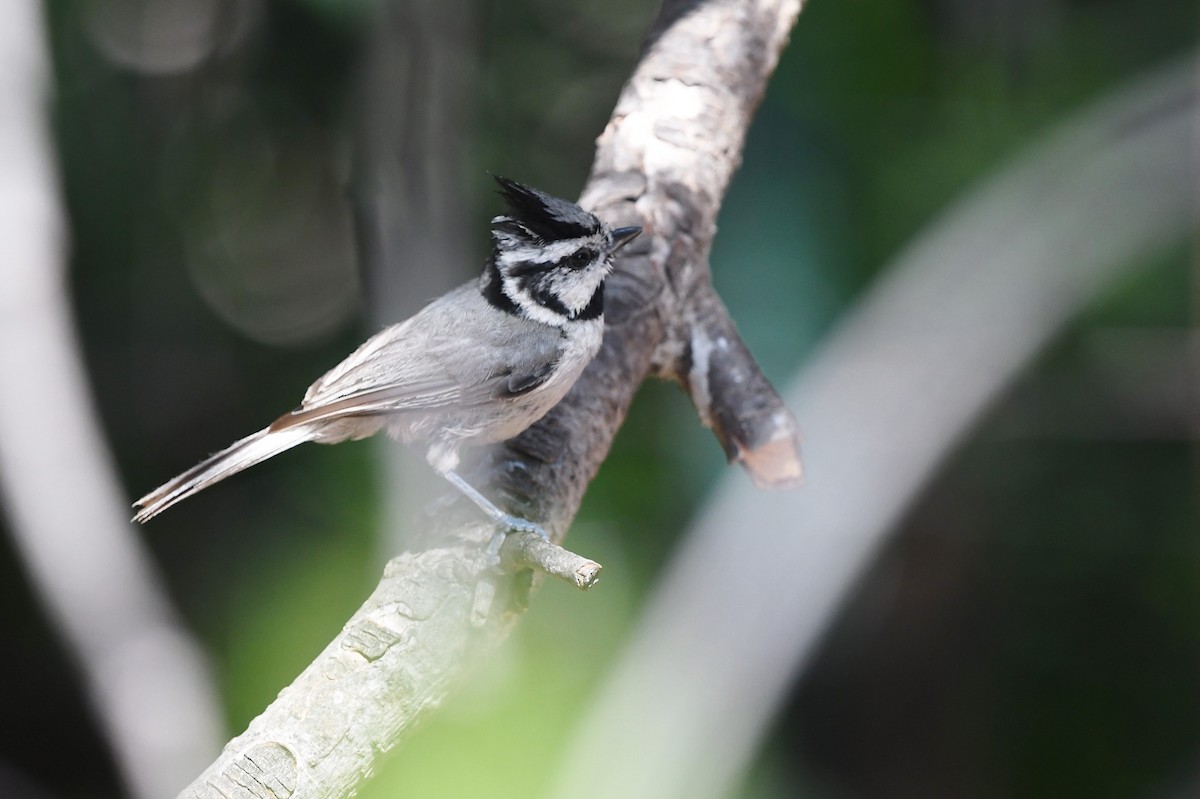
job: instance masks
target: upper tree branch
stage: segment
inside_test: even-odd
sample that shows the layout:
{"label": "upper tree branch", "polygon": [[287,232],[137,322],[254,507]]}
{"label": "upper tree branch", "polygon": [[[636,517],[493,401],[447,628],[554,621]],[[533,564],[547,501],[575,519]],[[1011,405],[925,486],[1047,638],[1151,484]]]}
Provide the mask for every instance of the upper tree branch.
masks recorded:
{"label": "upper tree branch", "polygon": [[[800,481],[799,436],[794,420],[750,356],[709,279],[708,258],[721,199],[739,162],[748,125],[800,8],[800,0],[764,0],[760,2],[667,2],[648,37],[646,49],[598,143],[592,174],[580,201],[614,225],[641,224],[648,234],[632,242],[607,286],[605,347],[571,393],[545,420],[505,446],[491,465],[493,474],[560,535],[577,509],[588,482],[597,471],[641,381],[651,373],[678,380],[691,395],[703,423],[713,427],[729,458],[742,462],[761,485],[789,485]],[[506,462],[524,464],[523,469],[504,468]]]}
{"label": "upper tree branch", "polygon": [[[705,2],[666,2],[648,37],[646,48],[598,144],[595,163],[581,202],[613,225],[641,224],[647,233],[626,248],[608,287],[603,350],[563,402],[527,432],[489,453],[476,467],[475,480],[508,499],[511,509],[541,521],[560,542],[642,381],[651,374],[677,379],[691,394],[705,423],[713,427],[730,457],[741,461],[765,485],[795,482],[800,474],[795,423],[750,357],[710,284],[707,260],[721,198],[739,161],[749,121],[800,9],[800,0],[709,0]],[[529,571],[512,578],[497,577],[485,552],[493,530],[476,522],[457,523],[445,512],[431,523],[425,549],[393,559],[375,592],[328,647],[183,795],[187,796],[346,797],[371,770],[378,753],[394,746],[425,709],[439,703],[470,653],[497,645],[527,597]],[[503,553],[505,564],[565,563],[560,551],[524,547]],[[576,561],[588,573],[580,584],[595,582],[594,569]]]}

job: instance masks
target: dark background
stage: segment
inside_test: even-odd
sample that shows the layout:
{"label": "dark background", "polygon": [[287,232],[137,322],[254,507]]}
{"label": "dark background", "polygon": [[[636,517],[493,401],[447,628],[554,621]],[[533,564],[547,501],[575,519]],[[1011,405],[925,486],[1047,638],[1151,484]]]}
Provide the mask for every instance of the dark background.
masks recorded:
{"label": "dark background", "polygon": [[[574,198],[586,179],[593,149],[656,8],[650,2],[464,2],[460,147],[451,165],[466,262],[362,265],[352,205],[360,131],[395,98],[364,80],[364,56],[378,32],[374,2],[219,0],[177,2],[166,16],[169,47],[136,47],[147,12],[138,2],[60,2],[47,4],[54,73],[53,131],[72,243],[70,287],[95,398],[130,499],[295,405],[304,388],[373,330],[375,270],[454,271],[453,282],[473,274],[486,251],[487,221],[498,209],[489,170]],[[1200,791],[1200,540],[1197,536],[1196,374],[1188,343],[1197,319],[1195,249],[1167,243],[1070,326],[943,468],[843,611],[817,660],[799,681],[741,795],[752,796],[1188,796]],[[804,11],[758,115],[723,212],[712,258],[716,283],[768,375],[781,386],[895,254],[938,212],[1058,122],[1127,81],[1191,52],[1200,14],[1184,0],[814,0]],[[646,386],[572,529],[571,547],[606,564],[603,586],[586,595],[548,584],[507,647],[407,745],[360,795],[466,796],[508,785],[514,797],[534,790],[695,508],[726,469],[720,449],[675,388]],[[142,530],[178,606],[211,654],[231,731],[239,731],[317,653],[369,591],[381,570],[379,445],[305,446],[197,497]],[[0,626],[15,657],[0,658],[0,762],[56,797],[118,796],[116,777],[71,667],[8,544],[0,543]]]}

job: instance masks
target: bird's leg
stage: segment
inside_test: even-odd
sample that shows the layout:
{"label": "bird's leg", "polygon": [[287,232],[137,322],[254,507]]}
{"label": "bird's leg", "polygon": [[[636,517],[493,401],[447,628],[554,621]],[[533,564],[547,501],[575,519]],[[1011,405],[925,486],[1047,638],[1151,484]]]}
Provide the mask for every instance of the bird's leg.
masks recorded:
{"label": "bird's leg", "polygon": [[[545,540],[549,541],[549,537],[545,529],[535,522],[504,512],[463,479],[458,473],[451,469],[441,472],[443,476],[460,490],[493,520],[503,525],[511,530],[534,533]],[[488,548],[489,554],[497,554],[504,539],[504,535],[498,535],[491,543]]]}

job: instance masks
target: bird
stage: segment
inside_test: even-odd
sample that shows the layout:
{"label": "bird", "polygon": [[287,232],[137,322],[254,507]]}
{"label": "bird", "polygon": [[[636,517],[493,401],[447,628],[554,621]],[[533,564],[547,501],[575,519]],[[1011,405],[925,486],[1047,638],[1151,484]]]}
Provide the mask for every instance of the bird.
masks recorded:
{"label": "bird", "polygon": [[382,431],[404,444],[424,447],[426,462],[497,523],[510,530],[547,535],[538,523],[504,512],[457,473],[462,449],[509,440],[531,426],[563,398],[601,347],[604,325],[604,287],[617,251],[642,231],[638,226],[613,228],[576,204],[506,178],[493,175],[508,211],[491,219],[491,251],[480,276],[432,301],[409,319],[377,332],[308,388],[299,407],[208,458],[135,501],[135,521],[143,523],[202,489],[305,442],[334,443],[365,438]]}

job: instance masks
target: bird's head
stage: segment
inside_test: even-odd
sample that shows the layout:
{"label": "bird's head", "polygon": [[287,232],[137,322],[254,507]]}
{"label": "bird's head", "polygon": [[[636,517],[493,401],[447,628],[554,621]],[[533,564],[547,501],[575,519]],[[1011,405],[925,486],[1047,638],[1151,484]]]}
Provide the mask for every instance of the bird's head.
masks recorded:
{"label": "bird's head", "polygon": [[510,211],[492,220],[492,252],[481,288],[493,305],[547,324],[560,326],[571,321],[599,318],[603,309],[603,282],[612,269],[612,254],[642,231],[640,227],[611,229],[595,216],[575,204],[505,178],[495,177]]}

